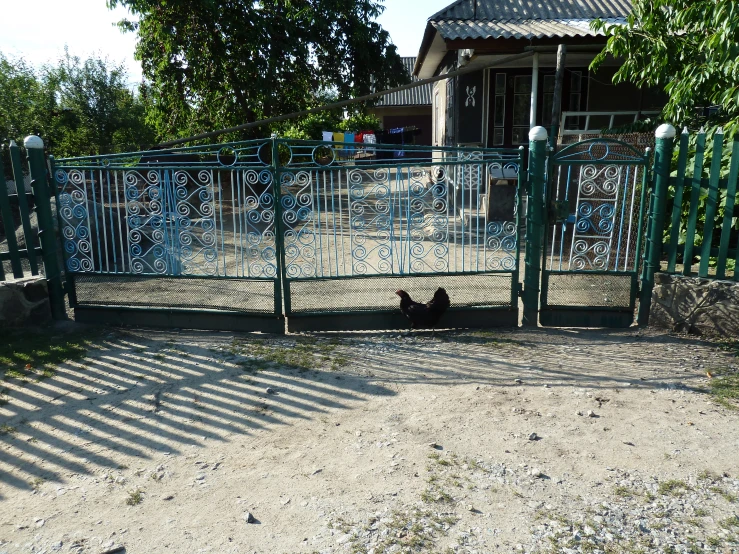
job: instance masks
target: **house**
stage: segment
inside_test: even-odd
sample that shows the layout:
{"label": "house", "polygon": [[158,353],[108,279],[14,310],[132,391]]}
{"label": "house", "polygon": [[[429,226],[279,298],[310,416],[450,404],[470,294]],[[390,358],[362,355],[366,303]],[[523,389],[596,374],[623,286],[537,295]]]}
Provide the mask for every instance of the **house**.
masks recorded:
{"label": "house", "polygon": [[[414,144],[432,146],[432,108],[431,104],[432,84],[425,85],[386,95],[380,98],[377,104],[369,110],[379,118],[384,130],[389,130],[397,128],[416,127],[418,131],[414,138]],[[402,61],[413,81],[420,80],[412,75],[416,62],[416,57],[403,57]]]}
{"label": "house", "polygon": [[[591,29],[590,22],[598,18],[613,24],[623,24],[631,9],[630,0],[458,0],[429,18],[414,69],[414,75],[422,79],[445,74],[463,68],[480,70],[436,82],[432,92],[433,126],[433,144],[439,146],[468,145],[491,147],[514,147],[527,144],[529,129],[537,125],[551,127],[557,50],[561,43],[567,47],[562,92],[560,136],[596,133],[602,128],[626,124],[658,111],[665,102],[659,92],[638,89],[630,84],[612,85],[612,78],[619,65],[612,57],[595,73],[588,66],[606,43],[605,35]],[[507,62],[503,59],[519,54],[518,59]]]}

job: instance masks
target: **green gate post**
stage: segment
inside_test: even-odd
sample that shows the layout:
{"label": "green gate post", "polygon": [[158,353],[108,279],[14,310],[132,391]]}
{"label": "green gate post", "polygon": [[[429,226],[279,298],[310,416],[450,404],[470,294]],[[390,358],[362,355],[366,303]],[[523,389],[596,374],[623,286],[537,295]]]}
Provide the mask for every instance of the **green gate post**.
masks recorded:
{"label": "green gate post", "polygon": [[54,230],[54,225],[50,202],[50,187],[45,166],[43,141],[40,137],[32,135],[24,138],[24,143],[27,153],[31,182],[35,198],[38,217],[39,234],[49,294],[50,305],[53,319],[58,320],[66,319],[66,311],[64,305],[64,293],[57,255],[57,242]]}
{"label": "green gate post", "polygon": [[536,327],[538,323],[539,299],[540,293],[542,249],[543,238],[545,201],[544,196],[546,172],[547,142],[548,135],[545,128],[538,126],[530,130],[529,137],[528,191],[527,225],[523,301],[523,325]]}
{"label": "green gate post", "polygon": [[671,162],[673,153],[676,130],[671,124],[661,124],[655,132],[656,142],[653,176],[653,184],[650,215],[646,245],[644,270],[642,277],[640,303],[637,321],[640,326],[648,326],[652,294],[654,286],[654,276],[660,267],[663,244],[663,236]]}

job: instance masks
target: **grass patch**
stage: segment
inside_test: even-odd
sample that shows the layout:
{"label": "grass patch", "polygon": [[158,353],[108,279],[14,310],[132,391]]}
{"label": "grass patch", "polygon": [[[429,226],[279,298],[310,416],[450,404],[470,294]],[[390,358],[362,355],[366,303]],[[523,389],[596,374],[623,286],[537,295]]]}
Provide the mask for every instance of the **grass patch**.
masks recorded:
{"label": "grass patch", "polygon": [[143,492],[139,489],[133,490],[135,491],[130,491],[128,496],[126,499],[125,503],[130,506],[134,506],[140,504],[143,500]]}
{"label": "grass patch", "polygon": [[624,498],[630,498],[635,495],[634,491],[628,487],[620,485],[615,487],[614,493],[618,496]]}
{"label": "grass patch", "polygon": [[711,546],[714,547],[718,547],[722,545],[722,540],[718,537],[708,537],[706,542]]}
{"label": "grass patch", "polygon": [[719,494],[729,503],[733,503],[737,501],[737,496],[717,486],[709,488],[710,491]]}
{"label": "grass patch", "polygon": [[739,372],[734,372],[721,375],[717,374],[714,378],[710,380],[710,393],[716,402],[725,407],[732,410],[739,410]]}
{"label": "grass patch", "polygon": [[88,333],[77,333],[58,335],[46,332],[18,331],[11,331],[6,334],[5,340],[0,345],[0,369],[3,373],[3,379],[18,379],[23,381],[38,380],[52,377],[57,366],[62,363],[82,359],[91,347],[95,336]]}
{"label": "grass patch", "polygon": [[244,341],[234,340],[228,349],[230,355],[241,357],[236,363],[249,372],[264,370],[271,366],[303,371],[319,369],[329,366],[331,370],[337,371],[349,363],[349,358],[335,351],[341,342],[335,339],[328,341],[310,337],[298,337],[294,345],[287,345],[272,342],[268,339],[260,339]]}
{"label": "grass patch", "polygon": [[663,482],[659,484],[658,490],[659,494],[663,495],[667,495],[676,496],[682,494],[690,489],[688,484],[681,480],[669,480]]}
{"label": "grass patch", "polygon": [[739,516],[735,515],[719,522],[720,526],[726,529],[730,529],[739,528]]}
{"label": "grass patch", "polygon": [[0,424],[0,435],[11,435],[17,432],[17,429],[13,427],[6,424],[2,424],[1,426]]}
{"label": "grass patch", "polygon": [[716,482],[720,479],[719,475],[709,470],[704,470],[698,475],[698,479],[701,480],[712,482]]}
{"label": "grass patch", "polygon": [[38,491],[43,483],[45,482],[45,479],[44,479],[40,477],[36,477],[29,482],[29,484],[34,491]]}

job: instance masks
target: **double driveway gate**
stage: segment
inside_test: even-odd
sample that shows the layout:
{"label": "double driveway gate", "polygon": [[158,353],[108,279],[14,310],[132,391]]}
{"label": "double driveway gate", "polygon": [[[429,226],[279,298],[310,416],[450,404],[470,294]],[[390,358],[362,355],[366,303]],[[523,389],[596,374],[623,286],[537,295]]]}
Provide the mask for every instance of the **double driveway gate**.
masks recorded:
{"label": "double driveway gate", "polygon": [[[270,139],[210,146],[51,161],[70,301],[80,321],[284,332],[286,317],[288,330],[339,330],[407,327],[398,309],[397,289],[406,289],[415,300],[427,301],[438,287],[445,287],[453,303],[443,322],[449,326],[516,326],[519,322],[519,297],[523,291],[524,321],[560,326],[627,326],[633,323],[640,276],[648,189],[648,156],[619,141],[595,138],[548,153],[544,142],[531,143],[530,168],[523,172],[523,150],[405,147]],[[522,292],[519,280],[522,240],[527,227],[526,275]],[[522,203],[525,195],[529,203],[524,226]]]}
{"label": "double driveway gate", "polygon": [[397,289],[405,289],[417,300],[427,301],[440,286],[447,290],[453,302],[444,324],[469,326],[518,325],[522,150],[452,149],[292,141],[273,139],[211,146],[52,161],[70,302],[79,320],[206,328],[284,332],[286,319],[290,330],[319,329],[327,330],[407,327],[398,310]]}

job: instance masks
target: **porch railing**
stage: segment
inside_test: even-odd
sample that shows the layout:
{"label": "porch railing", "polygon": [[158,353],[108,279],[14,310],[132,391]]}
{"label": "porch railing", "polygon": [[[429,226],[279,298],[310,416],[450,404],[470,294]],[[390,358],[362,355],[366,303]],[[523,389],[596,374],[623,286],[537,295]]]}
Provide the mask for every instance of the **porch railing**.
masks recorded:
{"label": "porch railing", "polygon": [[637,122],[644,117],[658,115],[660,111],[564,111],[562,114],[559,132],[559,137],[586,135],[595,135],[600,134],[602,130]]}

